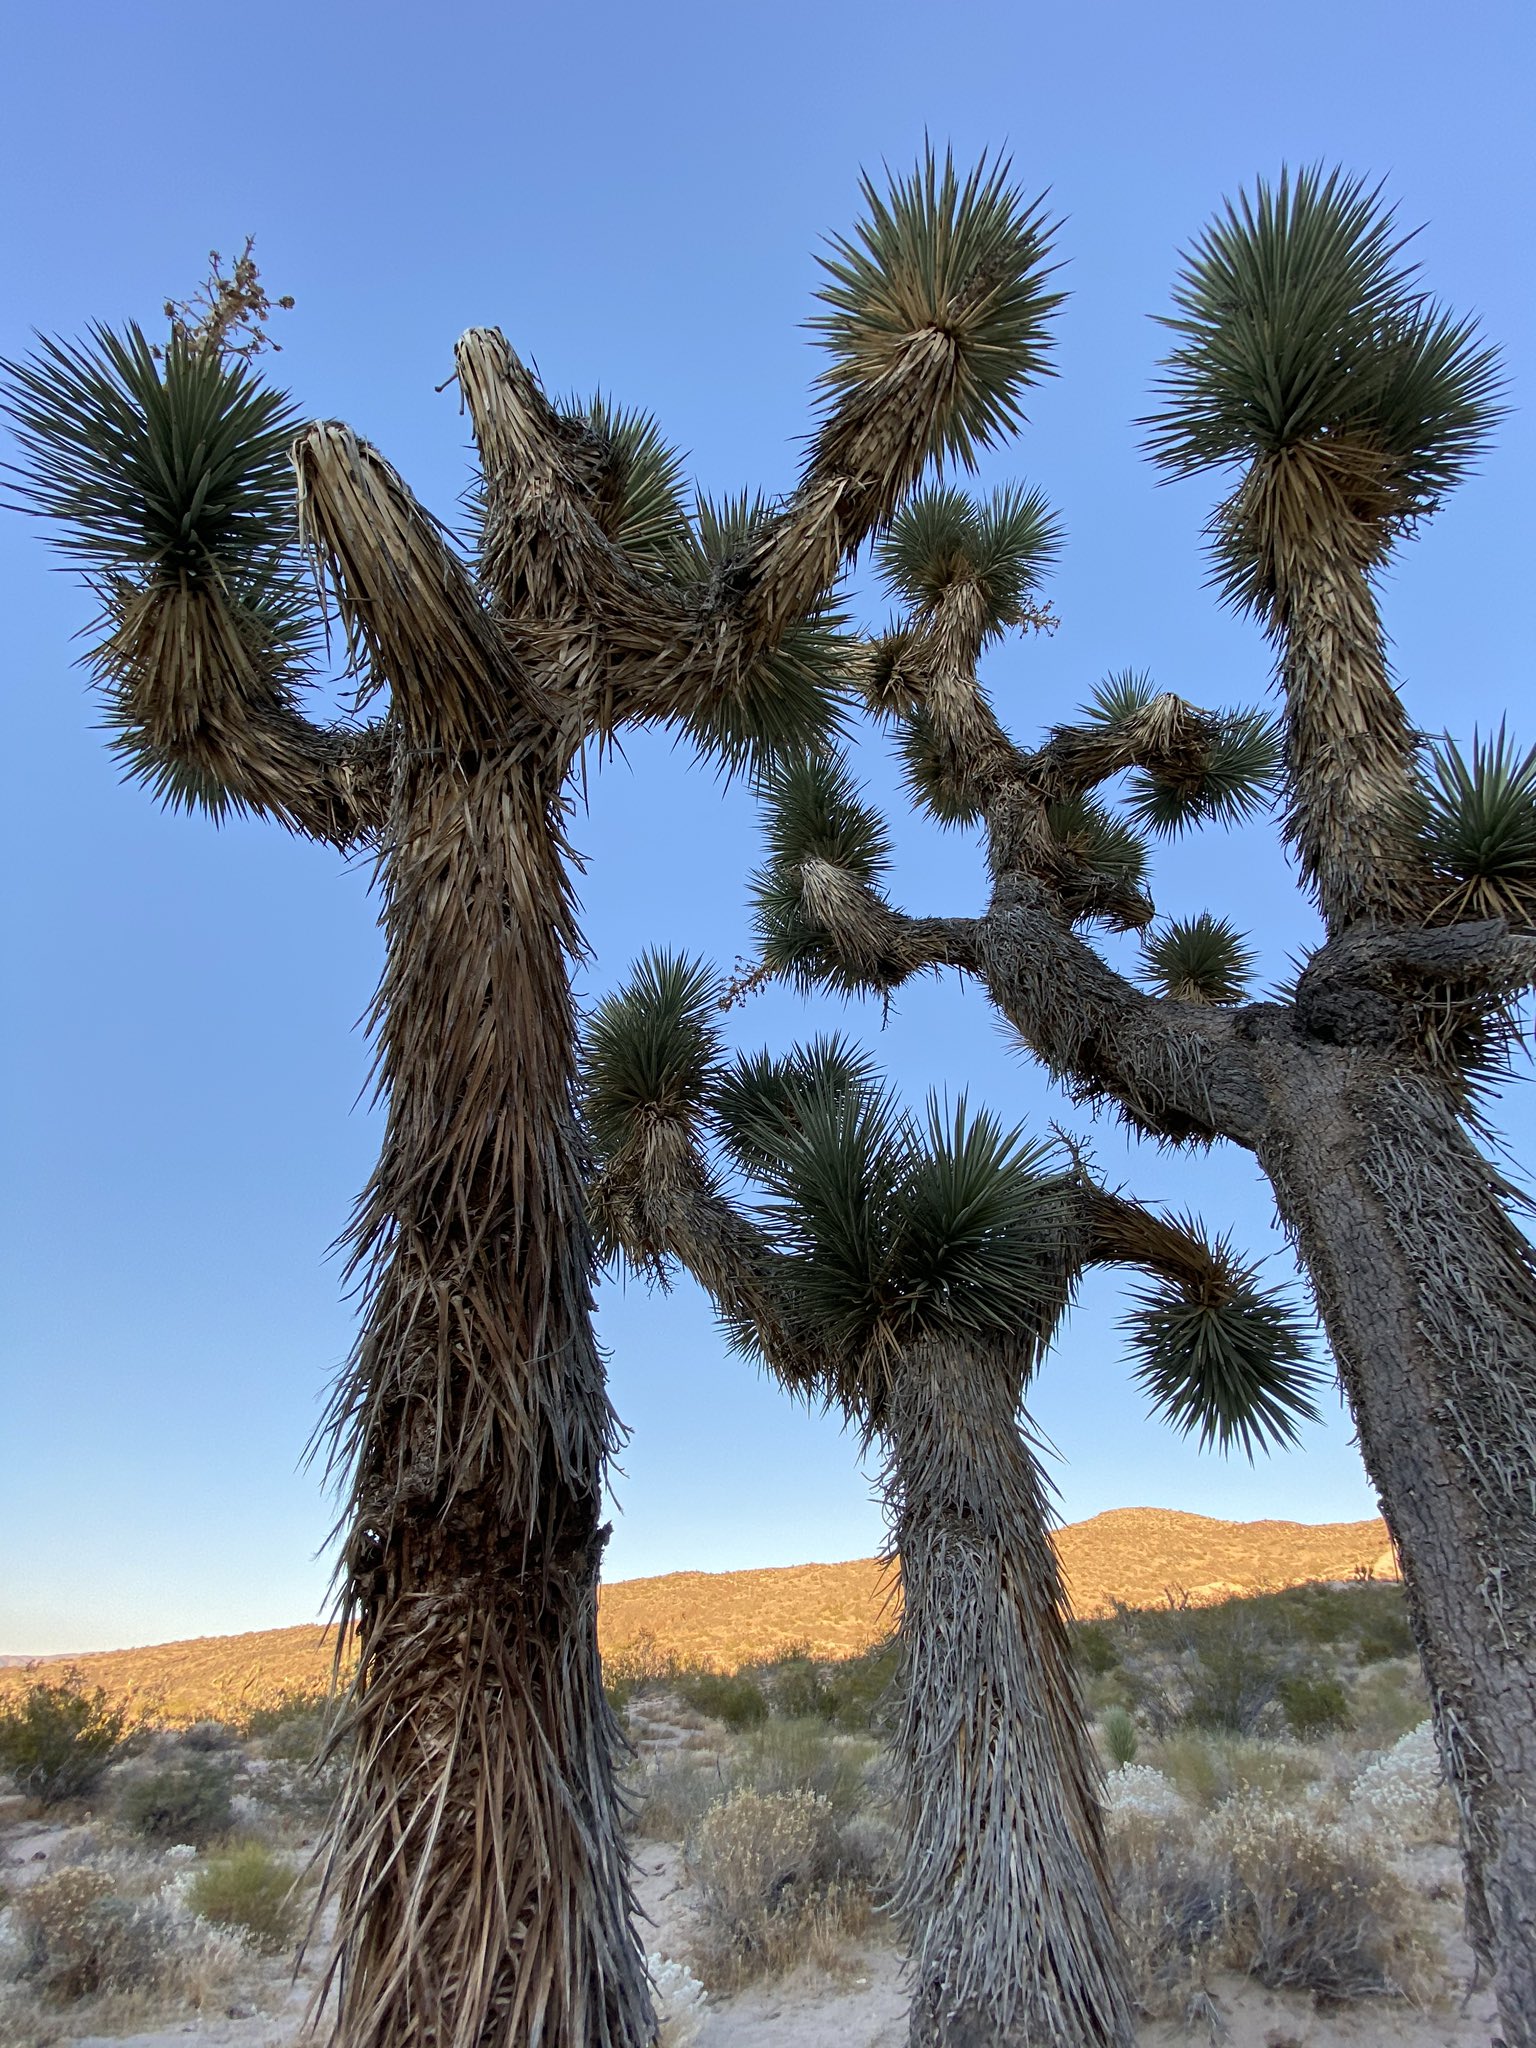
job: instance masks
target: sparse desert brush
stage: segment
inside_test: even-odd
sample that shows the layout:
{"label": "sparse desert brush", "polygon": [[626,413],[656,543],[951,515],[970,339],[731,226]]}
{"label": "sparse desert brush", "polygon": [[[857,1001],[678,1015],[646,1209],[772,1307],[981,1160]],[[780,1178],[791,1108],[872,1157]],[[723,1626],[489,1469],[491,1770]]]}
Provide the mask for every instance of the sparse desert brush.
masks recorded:
{"label": "sparse desert brush", "polygon": [[1302,1991],[1328,2003],[1382,1995],[1422,2001],[1431,1994],[1444,1960],[1424,1918],[1423,1903],[1378,1851],[1360,1839],[1310,1816],[1251,1794],[1229,1800],[1205,1826],[1201,1847],[1219,1881],[1223,1905],[1222,1960],[1274,1990]]}
{"label": "sparse desert brush", "polygon": [[835,1732],[819,1719],[771,1719],[746,1734],[731,1764],[732,1782],[769,1795],[806,1791],[822,1799],[832,1813],[840,1817],[862,1809],[870,1803],[869,1774],[881,1751],[872,1738]]}
{"label": "sparse desert brush", "polygon": [[23,1690],[0,1705],[0,1769],[10,1772],[18,1788],[47,1806],[86,1793],[96,1785],[122,1749],[127,1729],[127,1711],[100,1687],[87,1689],[72,1668],[55,1680],[33,1679]]}
{"label": "sparse desert brush", "polygon": [[186,1903],[201,1919],[241,1935],[260,1953],[274,1956],[291,1950],[298,1936],[302,1916],[297,1898],[294,1871],[260,1841],[245,1841],[218,1855],[212,1856],[195,1871],[185,1891]]}
{"label": "sparse desert brush", "polygon": [[112,1994],[157,1994],[196,2005],[212,1987],[231,1981],[242,1963],[240,1944],[196,1923],[164,1892],[120,1893],[108,1871],[84,1866],[64,1869],[27,1887],[11,1908],[21,1947],[19,1975],[26,1988],[46,2002],[64,2005]]}
{"label": "sparse desert brush", "polygon": [[1339,1680],[1331,1676],[1298,1673],[1280,1679],[1278,1690],[1279,1702],[1289,1728],[1296,1737],[1305,1739],[1349,1726],[1352,1717],[1348,1694]]}
{"label": "sparse desert brush", "polygon": [[868,1890],[844,1871],[836,1819],[826,1801],[810,1791],[763,1793],[742,1785],[703,1815],[686,1847],[686,1867],[696,1890],[698,1921],[693,1954],[704,1982],[724,1990],[832,1950],[840,1938],[867,1924],[871,1908]]}
{"label": "sparse desert brush", "polygon": [[695,1672],[679,1678],[675,1686],[681,1698],[698,1712],[722,1722],[729,1728],[737,1730],[758,1725],[768,1717],[769,1703],[762,1687],[746,1674],[729,1675],[711,1672]]}
{"label": "sparse desert brush", "polygon": [[233,1767],[226,1758],[193,1752],[131,1778],[118,1795],[118,1814],[126,1826],[150,1842],[202,1845],[230,1831],[236,1819],[232,1798]]}
{"label": "sparse desert brush", "polygon": [[621,1781],[631,1810],[630,1832],[638,1837],[671,1842],[683,1842],[707,1810],[721,1798],[728,1784],[717,1754],[682,1748],[664,1750],[629,1770]]}
{"label": "sparse desert brush", "polygon": [[1148,1758],[1195,1808],[1210,1809],[1236,1794],[1252,1791],[1283,1802],[1294,1800],[1325,1773],[1320,1753],[1299,1743],[1230,1736],[1221,1732],[1184,1728],[1162,1738],[1149,1747]]}
{"label": "sparse desert brush", "polygon": [[1352,1788],[1342,1824],[1350,1832],[1367,1835],[1377,1843],[1395,1849],[1431,1841],[1455,1840],[1455,1817],[1431,1723],[1426,1719],[1365,1766]]}

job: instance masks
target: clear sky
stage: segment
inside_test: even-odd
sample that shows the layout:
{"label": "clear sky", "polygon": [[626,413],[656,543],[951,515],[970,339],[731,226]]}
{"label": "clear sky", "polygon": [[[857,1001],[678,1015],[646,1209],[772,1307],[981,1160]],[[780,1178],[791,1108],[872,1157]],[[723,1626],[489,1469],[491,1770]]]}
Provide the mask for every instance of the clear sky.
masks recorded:
{"label": "clear sky", "polygon": [[[1066,219],[1058,379],[1034,393],[1028,431],[987,470],[1043,486],[1064,515],[1070,543],[1051,590],[1062,630],[995,659],[1002,708],[1025,737],[1126,665],[1207,704],[1257,699],[1267,686],[1263,644],[1206,591],[1199,538],[1209,487],[1159,488],[1136,443],[1176,253],[1226,193],[1284,161],[1335,160],[1388,181],[1437,292],[1480,315],[1506,352],[1514,411],[1482,471],[1402,558],[1384,593],[1395,658],[1413,716],[1464,738],[1504,713],[1533,741],[1526,606],[1532,552],[1531,11],[1522,1],[1304,0],[1263,8],[1190,0],[1041,8],[1019,0],[541,5],[80,0],[7,9],[0,352],[95,319],[148,321],[252,231],[270,288],[297,296],[271,367],[312,414],[346,416],[447,516],[467,478],[465,427],[443,382],[465,325],[499,323],[557,391],[603,389],[655,409],[707,489],[790,485],[816,362],[805,335],[818,237],[854,219],[860,167],[908,166],[927,131],[966,158],[998,144]],[[7,700],[3,764],[4,1387],[0,1389],[0,1652],[81,1649],[291,1623],[321,1610],[329,1509],[300,1454],[353,1326],[330,1245],[367,1170],[379,1126],[358,1100],[368,1055],[358,1026],[380,963],[366,873],[266,826],[171,817],[115,778],[71,643],[89,608],[20,518],[0,519]],[[618,1408],[633,1432],[617,1484],[610,1576],[862,1556],[882,1535],[851,1441],[724,1358],[700,1296],[606,1285],[600,1314]],[[749,945],[743,881],[757,851],[752,803],[649,736],[595,776],[575,837],[585,855],[586,995],[610,986],[647,942],[704,950],[726,966]],[[1035,1391],[1068,1518],[1135,1503],[1324,1521],[1375,1511],[1342,1413],[1258,1468],[1201,1457],[1145,1418],[1116,1344],[1117,1287],[1095,1282]],[[915,1098],[936,1085],[1089,1135],[1105,1172],[1273,1250],[1269,1198],[1243,1155],[1184,1162],[1087,1125],[1011,1048],[978,995],[945,981],[840,1014]],[[1269,827],[1201,837],[1158,861],[1160,908],[1235,916],[1276,976],[1311,928]],[[878,745],[860,763],[898,822],[898,897],[913,909],[978,906],[977,850],[903,819]],[[733,1018],[741,1042],[785,1041],[835,1016],[774,993]],[[1536,1152],[1530,1100],[1502,1113],[1516,1162]]]}

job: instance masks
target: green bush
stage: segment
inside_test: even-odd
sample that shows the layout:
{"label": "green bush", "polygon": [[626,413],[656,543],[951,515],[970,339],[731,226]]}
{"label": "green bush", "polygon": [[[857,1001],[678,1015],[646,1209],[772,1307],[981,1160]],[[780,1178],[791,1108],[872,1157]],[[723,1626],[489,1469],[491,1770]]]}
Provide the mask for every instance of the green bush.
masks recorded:
{"label": "green bush", "polygon": [[235,1821],[231,1797],[232,1765],[215,1757],[194,1753],[158,1770],[134,1778],[122,1789],[118,1812],[125,1824],[148,1840],[165,1844],[189,1844],[200,1846],[229,1831]]}
{"label": "green bush", "polygon": [[878,1744],[866,1738],[835,1733],[818,1716],[791,1720],[772,1718],[746,1735],[732,1771],[734,1782],[769,1796],[806,1791],[820,1798],[834,1815],[842,1818],[869,1803],[868,1771],[879,1754]]}
{"label": "green bush", "polygon": [[1289,1729],[1298,1737],[1307,1738],[1350,1726],[1351,1718],[1348,1695],[1340,1682],[1332,1677],[1297,1674],[1279,1680],[1278,1695]]}
{"label": "green bush", "polygon": [[772,1697],[775,1712],[789,1719],[834,1718],[836,1705],[835,1693],[808,1657],[793,1657],[780,1662],[772,1678]]}
{"label": "green bush", "polygon": [[1119,1767],[1132,1763],[1138,1754],[1139,1742],[1134,1721],[1124,1706],[1111,1706],[1104,1715],[1101,1723],[1106,1749],[1112,1763]]}
{"label": "green bush", "polygon": [[768,1717],[769,1705],[761,1686],[743,1674],[732,1676],[710,1672],[697,1672],[679,1680],[677,1689],[684,1701],[700,1713],[722,1721],[729,1729],[740,1730],[758,1725]]}
{"label": "green bush", "polygon": [[208,1922],[239,1931],[260,1953],[274,1955],[289,1952],[298,1937],[301,1915],[294,1893],[294,1873],[260,1842],[247,1842],[211,1858],[197,1872],[188,1888],[187,1901],[193,1911]]}
{"label": "green bush", "polygon": [[81,1685],[78,1672],[68,1669],[57,1683],[36,1680],[0,1711],[0,1768],[11,1772],[19,1789],[47,1805],[84,1794],[96,1784],[123,1747],[126,1716],[122,1707],[112,1705],[102,1687],[88,1691]]}
{"label": "green bush", "polygon": [[1105,1676],[1122,1662],[1121,1653],[1109,1628],[1101,1621],[1088,1621],[1076,1625],[1072,1632],[1071,1641],[1075,1657],[1085,1670],[1097,1677]]}

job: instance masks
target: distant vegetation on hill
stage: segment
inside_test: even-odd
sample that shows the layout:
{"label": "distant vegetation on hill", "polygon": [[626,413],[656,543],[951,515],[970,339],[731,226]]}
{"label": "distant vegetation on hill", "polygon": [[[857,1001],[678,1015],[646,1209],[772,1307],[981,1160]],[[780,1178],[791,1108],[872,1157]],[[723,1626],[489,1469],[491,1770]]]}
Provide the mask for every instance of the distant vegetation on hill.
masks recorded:
{"label": "distant vegetation on hill", "polygon": [[[728,1671],[796,1649],[821,1662],[859,1657],[889,1632],[895,1622],[900,1587],[880,1559],[723,1573],[684,1572],[609,1584],[602,1589],[598,1630],[605,1656],[628,1665],[649,1660]],[[1232,1596],[1318,1581],[1395,1577],[1395,1564],[1381,1520],[1312,1526],[1284,1521],[1228,1522],[1167,1509],[1114,1510],[1060,1530],[1057,1540],[1078,1616],[1088,1620],[1124,1607],[1205,1606]],[[144,1713],[176,1726],[211,1716],[242,1723],[324,1689],[330,1677],[335,1643],[329,1631],[313,1625],[101,1653],[65,1660],[115,1697],[130,1696]],[[24,1683],[24,1668],[0,1668],[0,1693]]]}

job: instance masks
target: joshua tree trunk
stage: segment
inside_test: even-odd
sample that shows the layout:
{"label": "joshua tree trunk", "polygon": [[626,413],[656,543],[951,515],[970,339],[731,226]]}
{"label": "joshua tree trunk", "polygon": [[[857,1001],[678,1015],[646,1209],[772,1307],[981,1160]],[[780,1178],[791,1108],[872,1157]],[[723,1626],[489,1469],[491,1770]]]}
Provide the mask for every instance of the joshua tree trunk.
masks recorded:
{"label": "joshua tree trunk", "polygon": [[954,1348],[936,1346],[905,1356],[896,1370],[886,1425],[887,1484],[903,1586],[904,1687],[897,1750],[905,1781],[908,1847],[896,1904],[910,1943],[912,2048],[1125,2048],[1135,2038],[1110,1903],[1099,1804],[1099,1774],[1069,1653],[1065,1606],[1040,1470],[1020,1432],[1014,1385]]}
{"label": "joshua tree trunk", "polygon": [[636,2048],[653,2037],[642,1962],[625,1917],[629,1896],[595,1637],[602,1464],[615,1434],[590,1323],[591,1269],[571,1100],[574,1022],[565,966],[572,929],[557,817],[528,763],[465,763],[452,775],[436,760],[400,776],[382,864],[388,962],[375,1016],[388,1121],[382,1154],[353,1225],[370,1290],[366,1326],[342,1399],[342,1427],[356,1466],[346,1567],[361,1660],[349,1717],[357,1741],[335,1845],[345,2048],[517,2041]]}
{"label": "joshua tree trunk", "polygon": [[1449,1774],[1462,1814],[1470,1930],[1482,1954],[1493,1962],[1504,2037],[1510,2048],[1536,2048],[1536,1460],[1536,1279],[1530,1247],[1510,1221],[1495,1178],[1436,1086],[1361,1055],[1290,1060],[1257,1152],[1313,1284],[1356,1419],[1362,1453],[1399,1552]]}

